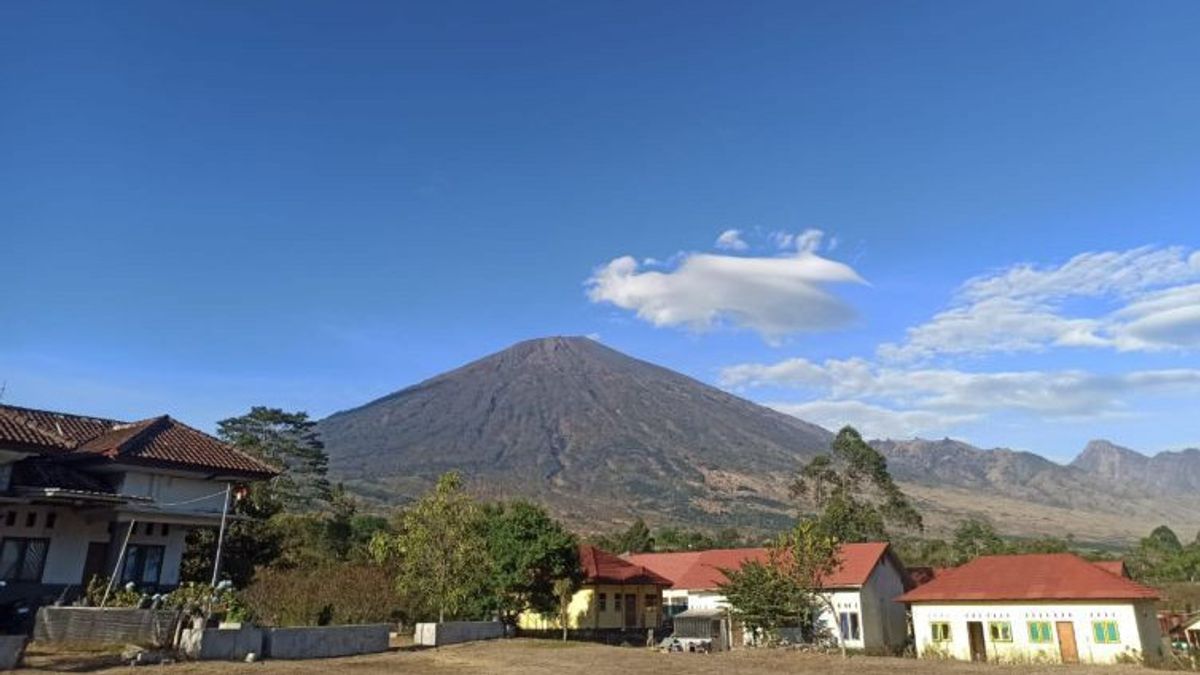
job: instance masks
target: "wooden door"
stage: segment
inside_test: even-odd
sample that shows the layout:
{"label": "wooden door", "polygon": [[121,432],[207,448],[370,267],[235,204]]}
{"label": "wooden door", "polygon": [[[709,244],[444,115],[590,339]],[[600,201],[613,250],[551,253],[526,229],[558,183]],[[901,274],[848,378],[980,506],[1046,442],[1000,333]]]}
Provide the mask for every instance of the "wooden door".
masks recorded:
{"label": "wooden door", "polygon": [[968,622],[967,625],[971,660],[976,661],[983,662],[987,660],[983,626],[982,622]]}
{"label": "wooden door", "polygon": [[637,627],[637,618],[638,614],[637,609],[636,594],[626,594],[624,597],[624,624],[625,628],[633,628]]}
{"label": "wooden door", "polygon": [[1072,622],[1056,622],[1056,629],[1060,650],[1061,659],[1063,663],[1078,663],[1078,655],[1074,627]]}

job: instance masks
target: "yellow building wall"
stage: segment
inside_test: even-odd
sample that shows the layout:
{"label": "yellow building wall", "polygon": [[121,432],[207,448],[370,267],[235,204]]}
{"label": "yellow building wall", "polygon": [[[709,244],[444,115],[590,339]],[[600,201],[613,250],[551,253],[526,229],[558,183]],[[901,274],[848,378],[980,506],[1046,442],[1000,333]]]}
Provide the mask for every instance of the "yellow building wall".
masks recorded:
{"label": "yellow building wall", "polygon": [[[586,585],[574,594],[568,609],[569,614],[568,629],[609,629],[657,627],[662,621],[662,595],[660,587],[640,585]],[[518,628],[530,630],[562,629],[559,619],[554,613],[544,615],[534,612],[525,612],[518,616]],[[635,622],[630,627],[625,624],[625,598],[630,595],[634,596],[635,606]],[[604,597],[604,609],[600,608],[600,595]],[[622,597],[619,603],[616,599],[618,595]],[[651,602],[646,602],[649,595]]]}

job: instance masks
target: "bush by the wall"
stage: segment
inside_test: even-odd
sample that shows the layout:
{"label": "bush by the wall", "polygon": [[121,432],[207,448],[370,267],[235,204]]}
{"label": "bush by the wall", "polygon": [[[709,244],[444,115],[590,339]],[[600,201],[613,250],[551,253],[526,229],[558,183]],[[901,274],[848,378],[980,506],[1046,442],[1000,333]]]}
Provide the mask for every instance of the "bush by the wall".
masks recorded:
{"label": "bush by the wall", "polygon": [[240,593],[250,616],[260,624],[274,626],[306,626],[395,622],[401,615],[401,602],[397,595],[392,577],[380,566],[361,564],[338,564],[290,569],[260,569],[251,585]]}

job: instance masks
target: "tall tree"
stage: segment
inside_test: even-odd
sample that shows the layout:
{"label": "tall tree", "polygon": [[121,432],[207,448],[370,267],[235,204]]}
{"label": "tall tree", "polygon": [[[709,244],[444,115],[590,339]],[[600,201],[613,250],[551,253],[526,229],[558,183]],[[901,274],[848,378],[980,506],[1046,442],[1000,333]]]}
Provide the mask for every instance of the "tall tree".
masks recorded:
{"label": "tall tree", "polygon": [[817,513],[818,523],[830,535],[842,542],[856,542],[888,539],[888,525],[918,530],[923,528],[922,517],[891,477],[884,457],[862,439],[861,435],[849,425],[839,431],[832,444],[830,453],[815,457],[799,471],[792,485],[792,494]]}
{"label": "tall tree", "polygon": [[561,580],[574,584],[580,577],[577,541],[573,534],[552,518],[543,507],[523,501],[485,505],[484,513],[487,548],[491,563],[489,583],[496,611],[503,622],[514,625],[520,612],[531,610],[546,614],[552,613],[559,604],[554,582]]}
{"label": "tall tree", "polygon": [[747,628],[757,635],[762,635],[767,645],[772,646],[778,642],[780,629],[790,626],[803,626],[811,615],[812,601],[793,577],[788,574],[781,558],[790,555],[785,545],[771,547],[767,562],[746,561],[739,569],[722,569],[728,581],[720,587],[733,615]]}
{"label": "tall tree", "polygon": [[812,518],[801,518],[785,539],[786,555],[779,555],[778,560],[786,574],[792,579],[803,595],[829,615],[836,627],[835,631],[842,656],[846,656],[846,636],[831,593],[825,592],[825,583],[841,566],[839,541],[822,522]]}
{"label": "tall tree", "polygon": [[327,477],[328,458],[313,423],[305,412],[286,412],[281,409],[255,405],[247,414],[218,421],[218,436],[226,442],[243,451],[280,467],[283,473],[267,486],[261,486],[256,489],[269,489],[286,510],[311,510],[328,501],[331,495],[331,487]]}
{"label": "tall tree", "polygon": [[638,517],[620,537],[617,553],[642,553],[654,550],[654,539],[650,530],[642,518]]}
{"label": "tall tree", "polygon": [[440,623],[478,606],[477,599],[485,592],[490,566],[481,508],[463,489],[460,474],[451,471],[440,477],[433,491],[403,512],[400,526],[395,534],[377,533],[370,545],[377,560],[394,564],[398,592],[413,603],[415,613],[436,616]]}

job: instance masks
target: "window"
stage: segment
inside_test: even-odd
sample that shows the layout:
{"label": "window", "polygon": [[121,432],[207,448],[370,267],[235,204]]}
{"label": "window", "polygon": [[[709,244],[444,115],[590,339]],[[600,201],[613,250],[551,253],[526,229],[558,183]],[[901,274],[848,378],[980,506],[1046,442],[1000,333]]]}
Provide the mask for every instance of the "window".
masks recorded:
{"label": "window", "polygon": [[46,523],[45,525],[46,529],[53,529],[55,526],[57,518],[57,513],[53,512],[47,514]]}
{"label": "window", "polygon": [[130,545],[127,550],[122,571],[121,583],[132,582],[139,585],[145,584],[154,585],[158,584],[161,572],[164,550],[164,546]]}
{"label": "window", "polygon": [[606,611],[607,607],[607,593],[598,593],[598,611]]}
{"label": "window", "polygon": [[652,594],[645,594],[645,608],[650,609],[656,607],[658,603],[659,596]]}
{"label": "window", "polygon": [[30,529],[36,525],[37,516],[37,512],[28,512],[26,517],[25,526]]}
{"label": "window", "polygon": [[32,581],[37,582],[41,580],[49,543],[49,539],[17,538],[5,538],[0,549],[0,579],[7,581]]}
{"label": "window", "polygon": [[1028,622],[1029,641],[1032,643],[1050,643],[1053,641],[1050,622],[1039,621],[1037,622]]}
{"label": "window", "polygon": [[166,536],[168,536],[169,532],[169,525],[165,523],[164,522],[161,526],[161,535],[165,537]]}
{"label": "window", "polygon": [[1116,621],[1108,620],[1102,621],[1093,621],[1093,633],[1096,643],[1101,644],[1111,644],[1120,642],[1118,629]]}
{"label": "window", "polygon": [[15,525],[17,515],[15,511],[7,511],[5,519],[5,525],[10,527]]}
{"label": "window", "polygon": [[989,631],[990,637],[993,642],[1012,642],[1011,623],[1006,621],[998,621],[994,622],[989,622]]}
{"label": "window", "polygon": [[614,595],[614,611],[621,611],[622,607],[622,596],[619,592]]}
{"label": "window", "polygon": [[839,626],[841,634],[846,640],[860,640],[860,634],[859,616],[857,612],[843,612],[839,614]]}
{"label": "window", "polygon": [[947,622],[933,622],[931,625],[932,640],[935,642],[949,642],[951,639],[951,633],[950,624]]}

